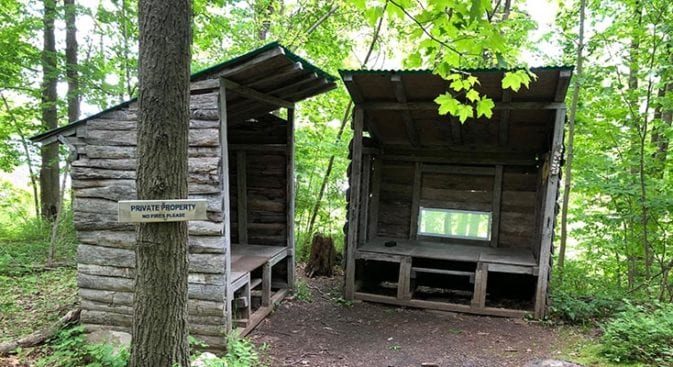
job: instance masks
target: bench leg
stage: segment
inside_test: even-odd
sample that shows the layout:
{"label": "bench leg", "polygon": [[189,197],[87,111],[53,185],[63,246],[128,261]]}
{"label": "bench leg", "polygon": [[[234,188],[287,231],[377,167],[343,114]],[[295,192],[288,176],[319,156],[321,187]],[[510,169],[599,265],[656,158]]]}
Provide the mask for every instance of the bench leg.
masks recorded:
{"label": "bench leg", "polygon": [[485,306],[486,294],[487,286],[488,268],[488,264],[482,263],[478,263],[476,273],[475,272],[474,289],[473,298],[471,303],[472,307],[477,308],[484,308]]}
{"label": "bench leg", "polygon": [[411,298],[411,291],[410,287],[411,281],[411,257],[403,257],[400,263],[397,294],[397,299],[403,300],[407,300]]}
{"label": "bench leg", "polygon": [[266,307],[270,306],[271,300],[271,290],[272,286],[271,271],[271,266],[269,262],[268,262],[263,265],[262,284],[262,306]]}

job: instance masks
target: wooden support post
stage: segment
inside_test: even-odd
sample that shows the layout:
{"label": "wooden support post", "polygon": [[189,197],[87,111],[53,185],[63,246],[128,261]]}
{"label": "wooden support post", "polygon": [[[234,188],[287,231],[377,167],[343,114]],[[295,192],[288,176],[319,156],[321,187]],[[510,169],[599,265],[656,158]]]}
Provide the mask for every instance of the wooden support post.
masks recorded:
{"label": "wooden support post", "polygon": [[222,177],[220,177],[223,206],[223,232],[222,239],[224,243],[225,254],[224,269],[224,292],[223,296],[224,300],[225,328],[228,332],[232,330],[232,318],[231,301],[233,298],[233,290],[231,286],[231,235],[230,220],[229,179],[228,145],[227,128],[228,124],[227,117],[226,88],[224,84],[220,82],[219,93],[220,141],[222,173]]}
{"label": "wooden support post", "polygon": [[473,298],[471,304],[473,308],[477,308],[481,309],[485,307],[486,294],[487,288],[488,264],[480,262],[477,265],[475,276]]}
{"label": "wooden support post", "polygon": [[372,178],[372,194],[369,206],[368,224],[367,237],[370,242],[377,237],[378,215],[379,207],[380,189],[382,172],[382,161],[378,156],[374,160]]}
{"label": "wooden support post", "polygon": [[359,228],[359,232],[358,237],[366,242],[367,240],[369,204],[370,194],[371,163],[371,155],[367,154],[363,154],[362,192],[361,196],[362,200],[362,208],[360,217]]}
{"label": "wooden support post", "polygon": [[355,282],[355,253],[358,246],[358,232],[359,217],[361,208],[360,197],[361,191],[360,189],[362,168],[362,143],[364,116],[364,111],[360,108],[356,106],[354,110],[353,123],[354,130],[352,154],[352,163],[350,182],[350,194],[348,218],[348,227],[347,244],[346,263],[345,286],[344,295],[346,299],[353,300],[354,296]]}
{"label": "wooden support post", "polygon": [[409,232],[409,239],[413,240],[417,239],[418,231],[418,225],[420,205],[421,184],[423,165],[424,164],[420,162],[416,162],[414,169],[414,175],[411,209]]}
{"label": "wooden support post", "polygon": [[397,299],[402,300],[407,300],[411,298],[411,291],[410,287],[411,281],[411,276],[412,258],[407,256],[402,258],[400,262],[398,284],[397,295]]}
{"label": "wooden support post", "polygon": [[494,180],[493,196],[492,209],[491,238],[490,245],[492,247],[498,247],[499,237],[499,231],[501,212],[502,193],[503,173],[503,165],[496,165]]}
{"label": "wooden support post", "polygon": [[555,218],[555,209],[559,185],[560,177],[561,162],[563,153],[563,125],[565,121],[566,112],[565,108],[559,108],[556,113],[550,160],[548,166],[548,170],[545,194],[545,199],[542,210],[542,231],[540,247],[539,266],[539,271],[535,301],[535,317],[542,318],[546,312],[547,292],[550,269],[550,264]]}
{"label": "wooden support post", "polygon": [[294,288],[295,280],[295,248],[294,225],[295,203],[294,159],[294,108],[287,108],[287,129],[286,152],[286,220],[287,233],[286,235],[287,241],[287,282],[290,289]]}
{"label": "wooden support post", "polygon": [[239,151],[236,153],[237,163],[237,206],[238,242],[240,244],[248,244],[248,239],[247,220],[248,216],[247,199],[247,171],[246,167],[247,163],[246,155],[246,151]]}
{"label": "wooden support post", "polygon": [[262,281],[262,306],[266,307],[271,304],[271,298],[272,276],[272,268],[270,263],[266,262],[263,266]]}

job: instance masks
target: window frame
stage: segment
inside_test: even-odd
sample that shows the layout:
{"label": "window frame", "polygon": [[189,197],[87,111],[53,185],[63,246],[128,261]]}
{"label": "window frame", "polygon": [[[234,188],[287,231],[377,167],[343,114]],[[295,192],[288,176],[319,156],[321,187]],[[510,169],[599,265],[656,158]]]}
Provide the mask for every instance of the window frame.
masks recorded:
{"label": "window frame", "polygon": [[[487,242],[491,241],[492,237],[493,213],[492,211],[486,211],[464,210],[443,208],[427,207],[419,206],[417,222],[417,236],[458,239]],[[422,215],[424,209],[437,212],[464,214],[488,214],[488,220],[487,237],[466,236],[446,234],[441,234],[421,231]]]}

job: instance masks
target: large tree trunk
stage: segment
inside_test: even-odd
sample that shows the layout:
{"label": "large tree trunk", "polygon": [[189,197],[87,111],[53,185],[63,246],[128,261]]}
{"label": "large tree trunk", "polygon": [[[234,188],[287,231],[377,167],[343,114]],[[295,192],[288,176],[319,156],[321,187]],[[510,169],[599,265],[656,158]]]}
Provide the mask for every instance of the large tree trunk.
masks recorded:
{"label": "large tree trunk", "polygon": [[580,91],[583,66],[584,31],[585,19],[586,0],[581,0],[580,7],[579,32],[579,39],[577,51],[576,64],[577,65],[572,98],[568,121],[568,135],[566,147],[566,162],[564,170],[564,183],[561,218],[561,235],[559,252],[558,257],[558,268],[562,276],[564,267],[566,250],[567,236],[567,217],[572,180],[572,168],[574,148],[574,132],[579,95]]}
{"label": "large tree trunk", "polygon": [[[42,123],[45,130],[53,129],[58,126],[57,107],[57,58],[55,46],[54,21],[56,15],[55,0],[43,0],[44,9],[43,24],[44,37],[42,56],[43,79],[42,88]],[[41,213],[44,219],[52,220],[56,216],[59,193],[59,169],[58,142],[41,146],[41,150],[40,189]]]}
{"label": "large tree trunk", "polygon": [[[138,199],[187,199],[187,159],[189,111],[189,79],[191,32],[190,26],[191,0],[164,1],[160,0],[140,0],[139,6],[140,45],[139,50],[139,114],[137,184]],[[189,366],[189,355],[187,313],[188,267],[187,222],[172,222],[168,223],[140,223],[137,230],[136,269],[131,366]]]}
{"label": "large tree trunk", "polygon": [[76,22],[76,18],[77,10],[75,0],[64,0],[66,29],[66,74],[68,85],[67,99],[68,109],[68,122],[72,122],[78,120],[80,115],[80,100],[78,70],[78,45],[76,35],[77,31]]}

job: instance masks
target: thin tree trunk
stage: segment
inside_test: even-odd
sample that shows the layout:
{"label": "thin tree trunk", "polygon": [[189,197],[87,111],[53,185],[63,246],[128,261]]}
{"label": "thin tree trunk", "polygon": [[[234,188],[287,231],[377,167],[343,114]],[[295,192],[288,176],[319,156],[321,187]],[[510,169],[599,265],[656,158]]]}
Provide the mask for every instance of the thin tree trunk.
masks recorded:
{"label": "thin tree trunk", "polygon": [[16,132],[19,136],[22,148],[26,157],[26,163],[28,168],[32,189],[33,191],[34,207],[36,217],[40,217],[40,210],[38,190],[38,178],[35,173],[35,169],[33,165],[27,137],[24,133],[16,117],[11,109],[5,96],[0,91],[0,96],[2,100]]}
{"label": "thin tree trunk", "polygon": [[[191,25],[191,0],[166,1],[160,0],[139,0],[140,45],[139,50],[139,79],[140,83],[138,125],[138,158],[136,187],[139,199],[186,199],[188,194],[187,153],[188,140]],[[133,338],[130,367],[155,366],[189,366],[189,352],[187,319],[188,279],[188,235],[186,222],[168,222],[164,223],[140,223],[137,228],[136,263],[136,275],[134,289]]]}
{"label": "thin tree trunk", "polygon": [[65,11],[66,33],[66,74],[68,86],[67,98],[68,110],[68,122],[78,121],[80,114],[80,97],[79,88],[78,65],[78,51],[76,19],[77,15],[77,10],[75,0],[64,0]]}
{"label": "thin tree trunk", "polygon": [[558,268],[562,277],[565,260],[567,239],[567,218],[569,203],[569,199],[572,183],[572,168],[574,148],[575,123],[576,119],[583,67],[584,32],[585,20],[586,0],[581,0],[580,5],[579,36],[576,61],[577,68],[573,88],[573,92],[570,110],[568,120],[568,137],[566,147],[566,160],[564,170],[564,184],[561,219],[561,237],[558,258]]}
{"label": "thin tree trunk", "polygon": [[[335,155],[334,154],[330,156],[325,174],[322,181],[318,195],[311,213],[305,237],[305,244],[306,246],[311,239],[316,218],[320,208],[321,202],[331,174],[334,165]],[[367,64],[379,39],[380,32],[383,22],[384,16],[381,16],[375,29],[374,34],[367,53],[361,67],[364,68]],[[335,143],[338,144],[341,140],[347,122],[351,114],[350,112],[352,108],[352,101],[348,102],[345,112],[338,131]]]}
{"label": "thin tree trunk", "polygon": [[[43,18],[43,38],[42,65],[43,71],[42,94],[42,123],[45,130],[53,129],[58,126],[57,107],[57,58],[55,46],[54,21],[56,15],[55,0],[43,0],[44,11]],[[48,220],[53,220],[56,214],[59,191],[59,148],[57,142],[41,146],[41,156],[42,160],[40,172],[41,215]]]}
{"label": "thin tree trunk", "polygon": [[52,224],[52,228],[48,253],[47,267],[53,267],[54,263],[54,259],[56,243],[58,233],[58,229],[62,215],[62,211],[65,191],[66,180],[68,175],[71,162],[66,159],[63,175],[60,193],[59,196],[59,200],[57,204],[57,211],[54,222]]}

